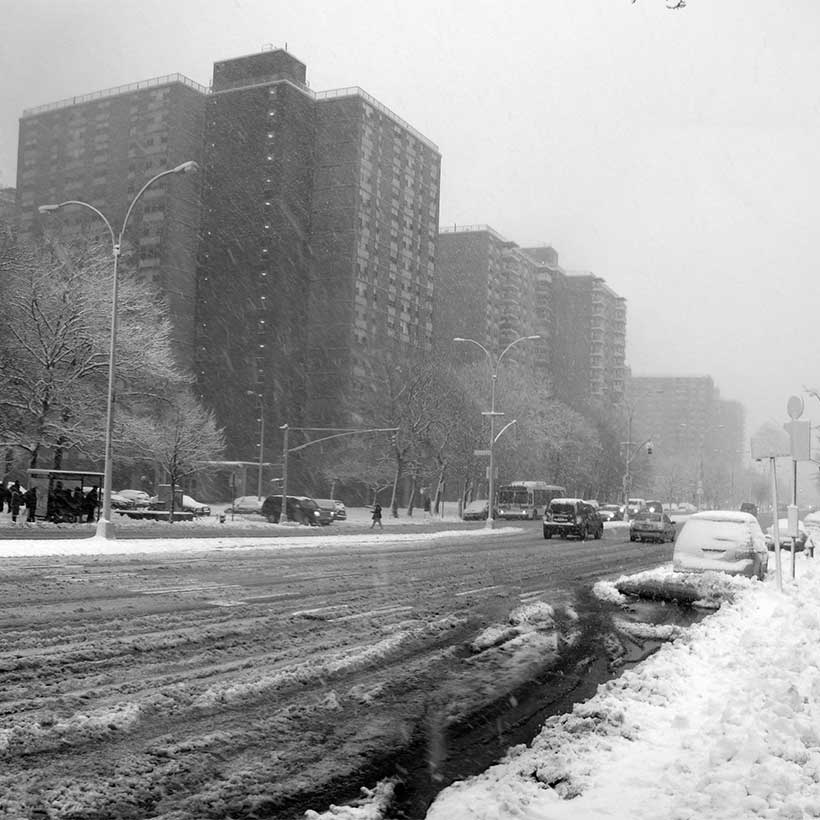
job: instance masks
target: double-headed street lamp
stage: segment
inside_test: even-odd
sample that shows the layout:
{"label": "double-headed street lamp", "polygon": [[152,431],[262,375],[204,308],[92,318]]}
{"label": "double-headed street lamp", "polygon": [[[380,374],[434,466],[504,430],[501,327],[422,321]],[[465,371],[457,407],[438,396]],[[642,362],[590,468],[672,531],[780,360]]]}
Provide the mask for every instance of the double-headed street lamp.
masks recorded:
{"label": "double-headed street lamp", "polygon": [[125,214],[119,233],[115,234],[110,222],[102,212],[87,202],[76,200],[69,200],[56,204],[40,205],[38,211],[42,214],[47,214],[67,206],[76,205],[90,210],[100,218],[108,229],[112,243],[113,275],[109,363],[109,376],[107,394],[107,411],[105,435],[105,460],[103,484],[103,502],[101,515],[97,523],[97,535],[106,538],[113,538],[115,534],[111,518],[112,450],[113,416],[117,327],[118,287],[118,264],[124,232],[129,218],[135,205],[147,188],[162,177],[174,174],[183,174],[196,171],[199,167],[195,161],[187,161],[171,169],[161,172],[147,181],[132,200]]}
{"label": "double-headed street lamp", "polygon": [[245,393],[250,396],[256,396],[258,400],[260,419],[259,460],[257,488],[257,497],[259,501],[262,497],[263,479],[264,454],[265,412],[262,394],[248,389]]}
{"label": "double-headed street lamp", "polygon": [[486,528],[492,528],[494,520],[494,445],[496,441],[515,421],[509,422],[496,436],[494,418],[504,414],[495,410],[495,399],[498,368],[503,358],[512,347],[523,341],[540,339],[541,335],[531,335],[517,338],[512,342],[495,358],[486,347],[474,339],[459,337],[454,337],[453,342],[466,342],[475,345],[481,349],[487,358],[491,371],[491,405],[489,411],[482,412],[482,415],[489,416],[490,424],[488,482],[488,515],[485,523]]}

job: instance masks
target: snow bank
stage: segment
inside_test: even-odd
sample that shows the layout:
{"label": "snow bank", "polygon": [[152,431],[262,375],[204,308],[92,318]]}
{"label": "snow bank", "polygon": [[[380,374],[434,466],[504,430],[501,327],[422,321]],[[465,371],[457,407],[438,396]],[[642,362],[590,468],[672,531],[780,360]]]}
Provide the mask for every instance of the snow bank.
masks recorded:
{"label": "snow bank", "polygon": [[820,566],[799,555],[797,579],[778,594],[773,574],[764,582],[703,576],[708,583],[734,586],[734,600],[631,671],[599,687],[596,695],[567,714],[550,718],[531,745],[510,750],[505,760],[469,781],[456,783],[441,793],[429,811],[427,820],[590,820],[620,818],[635,820],[692,820],[820,817]]}

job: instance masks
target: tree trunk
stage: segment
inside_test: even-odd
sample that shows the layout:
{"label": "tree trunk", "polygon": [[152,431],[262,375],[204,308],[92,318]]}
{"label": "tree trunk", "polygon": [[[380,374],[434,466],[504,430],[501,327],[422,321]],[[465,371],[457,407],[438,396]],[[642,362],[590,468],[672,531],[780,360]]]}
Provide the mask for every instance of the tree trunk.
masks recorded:
{"label": "tree trunk", "polygon": [[398,518],[398,486],[402,473],[403,463],[401,458],[397,458],[396,468],[393,485],[390,505],[392,517]]}

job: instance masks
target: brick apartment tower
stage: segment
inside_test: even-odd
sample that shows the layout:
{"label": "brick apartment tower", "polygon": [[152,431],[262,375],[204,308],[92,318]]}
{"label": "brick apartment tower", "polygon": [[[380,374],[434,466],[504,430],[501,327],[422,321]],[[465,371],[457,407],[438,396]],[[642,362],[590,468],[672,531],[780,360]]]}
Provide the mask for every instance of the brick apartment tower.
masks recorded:
{"label": "brick apartment tower", "polygon": [[509,343],[522,336],[539,334],[543,339],[536,343],[521,345],[510,351],[509,357],[544,377],[548,372],[547,352],[551,331],[550,300],[545,294],[550,273],[535,260],[487,225],[444,227],[440,229],[437,263],[436,300],[434,311],[435,348],[457,361],[472,361],[482,354],[473,346],[453,345],[452,339],[457,336],[474,339],[494,354],[500,354]]}
{"label": "brick apartment tower", "polygon": [[[58,231],[67,239],[80,236],[98,240],[109,255],[112,241],[102,221],[86,208],[73,206],[42,217],[37,206],[81,199],[102,211],[118,234],[127,207],[144,183],[156,174],[189,160],[200,161],[203,112],[207,89],[177,74],[92,93],[25,110],[20,120],[19,133],[16,207],[20,237],[34,239],[45,229]],[[122,268],[155,285],[168,299],[178,363],[190,369],[193,363],[194,288],[199,210],[198,184],[193,177],[171,175],[147,190],[130,216],[123,243]]]}
{"label": "brick apartment tower", "polygon": [[220,423],[226,427],[230,453],[240,459],[254,453],[259,436],[257,403],[245,396],[248,390],[259,394],[269,431],[282,425],[346,426],[361,419],[385,369],[431,349],[433,280],[439,204],[440,155],[433,144],[358,87],[314,94],[307,86],[305,65],[284,50],[273,50],[216,63],[205,123],[205,183],[197,296],[197,373],[202,396],[215,408]]}

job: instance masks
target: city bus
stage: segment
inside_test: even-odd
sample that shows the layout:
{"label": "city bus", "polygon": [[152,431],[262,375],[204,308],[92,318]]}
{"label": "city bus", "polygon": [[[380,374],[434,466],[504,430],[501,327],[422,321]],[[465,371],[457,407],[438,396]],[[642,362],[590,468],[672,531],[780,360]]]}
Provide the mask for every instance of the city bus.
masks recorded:
{"label": "city bus", "polygon": [[496,499],[496,517],[504,519],[525,519],[534,520],[542,518],[546,509],[553,498],[564,496],[566,491],[564,487],[556,485],[552,485],[542,481],[526,481],[522,480],[503,485],[498,488]]}

